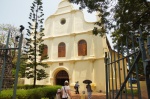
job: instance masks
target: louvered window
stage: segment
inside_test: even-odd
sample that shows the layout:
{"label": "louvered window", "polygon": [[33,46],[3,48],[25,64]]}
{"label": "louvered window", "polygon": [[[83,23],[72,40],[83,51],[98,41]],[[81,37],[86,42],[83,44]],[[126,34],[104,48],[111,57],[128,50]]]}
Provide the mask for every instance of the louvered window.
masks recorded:
{"label": "louvered window", "polygon": [[47,58],[48,53],[48,49],[47,45],[44,45],[44,46],[41,58],[44,59],[46,56]]}
{"label": "louvered window", "polygon": [[60,44],[59,42],[58,49],[58,57],[65,57],[66,48],[65,47],[65,43],[61,42]]}
{"label": "louvered window", "polygon": [[78,43],[78,56],[86,56],[87,54],[87,44],[85,40],[80,40]]}

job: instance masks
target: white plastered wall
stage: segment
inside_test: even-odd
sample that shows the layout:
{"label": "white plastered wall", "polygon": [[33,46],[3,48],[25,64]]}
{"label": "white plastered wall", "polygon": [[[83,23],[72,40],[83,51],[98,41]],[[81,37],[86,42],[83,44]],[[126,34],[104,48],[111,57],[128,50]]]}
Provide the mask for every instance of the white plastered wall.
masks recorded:
{"label": "white plastered wall", "polygon": [[[93,81],[92,85],[94,89],[94,91],[98,91],[101,90],[105,92],[105,72],[104,55],[105,51],[107,51],[106,39],[105,37],[95,36],[92,34],[92,30],[94,27],[94,22],[85,22],[83,12],[78,10],[74,10],[71,5],[67,0],[62,0],[64,1],[61,1],[58,7],[58,9],[53,15],[49,16],[45,22],[45,28],[44,32],[45,34],[44,38],[44,42],[48,47],[48,59],[43,61],[44,62],[48,63],[49,67],[49,68],[46,69],[46,71],[49,75],[50,76],[46,79],[41,81],[37,81],[37,84],[44,84],[55,85],[55,77],[57,73],[61,70],[65,70],[68,74],[71,88],[73,88],[74,85],[76,81],[79,81],[80,87],[79,91],[86,91],[85,86],[86,85],[82,83],[84,79],[89,79]],[[81,40],[85,40],[87,43],[87,55],[85,56],[78,56],[78,42]],[[62,42],[66,43],[66,56],[64,57],[58,57],[58,44]],[[61,19],[65,19],[66,23],[62,25],[61,22],[60,24]],[[63,66],[59,66],[59,62],[63,62]],[[26,83],[30,83],[31,85],[31,81],[27,81]]]}

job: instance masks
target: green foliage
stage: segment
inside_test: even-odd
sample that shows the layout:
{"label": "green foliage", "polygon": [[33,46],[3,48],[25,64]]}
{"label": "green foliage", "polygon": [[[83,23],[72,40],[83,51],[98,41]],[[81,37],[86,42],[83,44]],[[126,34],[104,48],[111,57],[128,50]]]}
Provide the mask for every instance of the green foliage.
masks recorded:
{"label": "green foliage", "polygon": [[[26,61],[27,55],[22,55],[21,58],[20,63],[19,76],[20,78],[25,77],[26,64],[27,60]],[[15,77],[16,70],[15,66],[12,71],[13,77]],[[17,61],[17,57],[15,57],[15,60],[14,58],[13,62],[15,65]]]}
{"label": "green foliage", "polygon": [[9,90],[5,90],[1,91],[0,95],[0,99],[12,99],[13,94],[12,96],[13,90],[7,89]]}
{"label": "green foliage", "polygon": [[[44,87],[40,86],[42,87],[38,86],[39,87],[35,86],[38,88],[26,89],[18,89],[16,95],[16,99],[40,99],[44,97],[45,98],[49,98],[50,99],[54,97],[55,97],[55,95],[57,91],[58,88],[61,88],[61,86],[46,86]],[[1,99],[12,99],[13,95],[13,90],[11,89],[7,89],[9,90],[5,90],[1,91],[0,98]]]}
{"label": "green foliage", "polygon": [[[118,3],[114,9],[115,10],[114,19],[116,23],[115,26],[114,30],[115,30],[112,34],[112,35],[114,42],[118,42],[118,40],[124,41],[126,41],[122,39],[124,38],[128,38],[133,34],[134,36],[139,33],[136,32],[138,32],[139,26],[141,26],[143,34],[144,33],[148,33],[148,29],[150,28],[148,24],[150,21],[149,16],[150,18],[150,9],[149,11],[150,7],[146,5],[148,4],[148,2],[143,0],[127,0],[121,1],[119,0]],[[136,39],[135,37],[134,40]]]}
{"label": "green foliage", "polygon": [[17,99],[28,99],[28,98],[30,95],[29,91],[22,89],[18,89],[16,95]]}
{"label": "green foliage", "polygon": [[[144,68],[143,63],[141,58],[138,63],[136,68],[134,69],[132,73],[134,78],[136,78],[136,72],[138,72],[139,79],[141,76],[144,76]],[[131,67],[133,64],[134,60],[133,59],[135,58],[131,59]],[[136,69],[137,67],[137,71]]]}
{"label": "green foliage", "polygon": [[[102,36],[106,33],[112,32],[113,43],[120,43],[120,41],[123,41],[123,45],[125,45],[126,39],[124,38],[130,38],[128,37],[132,34],[136,35],[139,28],[139,24],[140,25],[144,34],[148,34],[150,27],[149,22],[150,24],[150,4],[148,1],[144,0],[117,0],[119,1],[113,0],[69,0],[70,2],[75,3],[80,5],[80,9],[83,9],[87,7],[89,12],[97,11],[99,13],[98,15],[100,18],[100,20],[94,24],[98,25],[96,26],[101,26],[99,27],[95,27],[92,32],[96,35],[100,34],[100,36]],[[136,40],[136,38],[133,39]],[[117,44],[120,45],[122,44]]]}
{"label": "green foliage", "polygon": [[130,90],[132,89],[127,89],[126,92],[127,90],[127,94],[131,94],[132,96],[132,90],[134,95],[138,95],[138,90],[136,89]]}
{"label": "green foliage", "polygon": [[82,9],[81,10],[85,8],[87,8],[89,13],[96,11],[98,15],[99,19],[95,24],[96,25],[93,30],[93,34],[97,35],[99,34],[100,36],[104,36],[107,31],[106,29],[111,27],[110,26],[110,25],[112,21],[109,17],[110,22],[109,20],[108,22],[108,16],[110,16],[113,11],[109,12],[111,11],[107,10],[111,8],[109,7],[112,2],[111,2],[107,0],[68,0],[72,3],[75,3],[80,5],[80,8],[78,9]]}
{"label": "green foliage", "polygon": [[[42,18],[44,14],[43,13],[42,0],[34,0],[34,2],[32,4],[31,8],[31,12],[29,16],[29,19],[33,22],[28,22],[29,26],[29,29],[27,29],[27,36],[29,36],[25,38],[27,42],[25,47],[24,45],[24,47],[25,51],[24,49],[25,54],[29,57],[27,57],[26,68],[26,77],[29,78],[34,78],[34,81],[33,86],[37,85],[36,84],[36,80],[40,80],[44,79],[48,77],[48,75],[45,71],[45,67],[46,68],[49,66],[46,64],[42,63],[42,59],[40,59],[43,52],[43,50],[41,46],[44,45],[42,39],[44,35],[43,31],[44,29],[42,24],[44,19]],[[40,68],[40,69],[38,68],[39,66]],[[45,59],[47,59],[46,57]],[[32,23],[34,24],[31,24]]]}
{"label": "green foliage", "polygon": [[[0,24],[0,45],[3,44],[7,43],[6,42],[9,30],[10,30],[10,35],[11,33],[9,40],[9,44],[8,44],[10,48],[13,48],[18,46],[18,41],[17,43],[16,38],[19,34],[20,35],[19,29],[18,28],[13,26],[14,25],[8,24]],[[11,55],[12,59],[12,63],[13,67],[12,74],[14,78],[16,68],[17,54],[17,50],[9,50],[10,54],[8,55]],[[25,66],[24,68],[23,63],[26,61],[22,60],[21,59],[19,74],[20,76],[18,77],[24,77],[25,73],[24,75],[25,71]],[[24,39],[22,45],[23,47],[24,45]]]}
{"label": "green foliage", "polygon": [[[17,85],[17,89],[33,89],[33,86],[31,85]],[[34,89],[35,88],[44,87],[52,87],[49,85],[35,85]]]}
{"label": "green foliage", "polygon": [[41,80],[47,78],[48,76],[43,69],[38,69],[37,72],[38,70],[37,75],[37,80]]}

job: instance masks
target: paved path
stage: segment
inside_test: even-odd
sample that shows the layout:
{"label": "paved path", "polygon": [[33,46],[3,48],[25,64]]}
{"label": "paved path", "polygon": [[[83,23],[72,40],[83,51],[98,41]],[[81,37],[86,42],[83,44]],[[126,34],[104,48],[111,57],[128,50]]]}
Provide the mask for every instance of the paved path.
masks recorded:
{"label": "paved path", "polygon": [[[90,99],[106,99],[106,94],[104,93],[93,92],[92,94],[92,98]],[[87,94],[76,94],[73,92],[71,92],[72,96],[72,98],[70,99],[87,99]],[[139,99],[137,95],[135,96],[134,97],[134,98],[131,97],[133,96],[129,95],[128,94],[127,99],[135,99]],[[122,95],[122,99],[126,99],[126,95],[124,95],[126,94]],[[147,99],[149,98],[142,97],[142,99]],[[120,98],[121,97],[117,98],[120,99]],[[112,97],[111,99],[113,99]]]}
{"label": "paved path", "polygon": [[[92,99],[106,99],[106,95],[103,93],[99,93],[93,92],[92,95]],[[87,94],[76,94],[73,92],[71,92],[72,96],[72,98],[70,99],[87,99]]]}

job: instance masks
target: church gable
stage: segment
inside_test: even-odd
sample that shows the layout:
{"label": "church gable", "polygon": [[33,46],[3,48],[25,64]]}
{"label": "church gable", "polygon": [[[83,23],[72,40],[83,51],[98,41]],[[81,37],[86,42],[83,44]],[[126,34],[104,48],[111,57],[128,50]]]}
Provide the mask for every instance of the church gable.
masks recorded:
{"label": "church gable", "polygon": [[73,11],[73,6],[67,1],[69,0],[65,0],[59,3],[57,11],[56,10],[55,15],[64,13],[71,12],[72,9]]}
{"label": "church gable", "polygon": [[84,18],[83,12],[79,10],[74,10],[71,4],[66,0],[63,1],[59,4],[58,9],[55,13],[48,18],[47,19],[45,23],[45,35],[46,37],[50,37],[53,36],[51,37],[61,36],[70,35],[76,33],[81,33],[85,32],[90,31],[94,28],[94,23],[90,22],[86,22]]}

